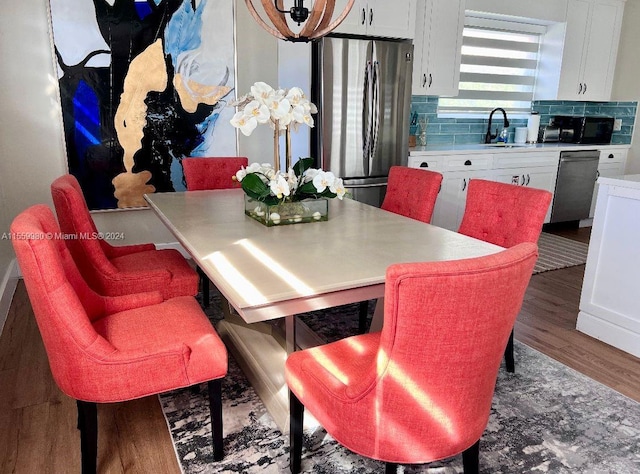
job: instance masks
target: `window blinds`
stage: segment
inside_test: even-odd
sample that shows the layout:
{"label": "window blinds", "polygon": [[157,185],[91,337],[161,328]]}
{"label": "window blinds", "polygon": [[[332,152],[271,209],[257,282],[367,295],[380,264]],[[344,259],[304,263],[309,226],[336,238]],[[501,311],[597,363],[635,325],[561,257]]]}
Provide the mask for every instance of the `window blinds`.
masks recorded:
{"label": "window blinds", "polygon": [[511,116],[529,113],[534,90],[539,53],[540,35],[545,31],[543,26],[509,21],[478,18],[467,16],[463,33],[462,53],[459,95],[454,98],[439,98],[438,115],[487,116],[493,108],[502,107]]}

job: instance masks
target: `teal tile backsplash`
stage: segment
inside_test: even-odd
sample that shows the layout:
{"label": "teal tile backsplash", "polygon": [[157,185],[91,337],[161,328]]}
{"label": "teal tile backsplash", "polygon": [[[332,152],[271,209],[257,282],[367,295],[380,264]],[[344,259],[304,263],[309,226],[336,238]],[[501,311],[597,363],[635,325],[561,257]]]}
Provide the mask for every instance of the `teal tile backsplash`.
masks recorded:
{"label": "teal tile backsplash", "polygon": [[[412,96],[411,109],[412,117],[415,112],[419,119],[427,121],[427,144],[468,144],[483,143],[489,119],[464,119],[438,118],[437,113],[438,97],[430,96]],[[630,144],[636,117],[637,107],[637,102],[585,102],[563,101],[534,101],[531,109],[540,113],[541,117],[541,124],[548,124],[551,117],[555,115],[599,115],[612,116],[618,119],[622,119],[622,130],[613,133],[612,144]],[[510,140],[512,139],[515,127],[527,126],[527,119],[509,119]],[[502,121],[502,114],[494,115],[493,123],[500,125]]]}

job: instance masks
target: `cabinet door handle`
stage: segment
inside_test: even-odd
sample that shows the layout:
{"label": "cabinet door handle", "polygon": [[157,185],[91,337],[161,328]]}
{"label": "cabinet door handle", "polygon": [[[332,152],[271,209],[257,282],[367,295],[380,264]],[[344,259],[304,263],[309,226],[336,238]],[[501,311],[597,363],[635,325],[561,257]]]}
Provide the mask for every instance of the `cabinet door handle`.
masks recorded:
{"label": "cabinet door handle", "polygon": [[581,82],[579,85],[579,90],[578,94],[580,95],[581,93],[582,95],[583,85]]}
{"label": "cabinet door handle", "polygon": [[472,164],[471,160],[466,160],[464,163],[465,166],[471,166]]}
{"label": "cabinet door handle", "polygon": [[421,168],[428,168],[428,163],[426,162],[422,162],[420,165]]}
{"label": "cabinet door handle", "polygon": [[372,7],[369,11],[369,16],[370,14],[369,21],[369,25],[371,26],[373,22],[373,10]]}
{"label": "cabinet door handle", "polygon": [[429,75],[429,88],[431,87],[433,80],[431,72]]}
{"label": "cabinet door handle", "polygon": [[521,185],[524,186],[526,186],[526,178],[524,174],[522,176],[522,181]]}
{"label": "cabinet door handle", "polygon": [[527,174],[527,181],[526,186],[528,186],[530,182],[530,176],[531,175]]}
{"label": "cabinet door handle", "polygon": [[362,9],[361,24],[364,26],[366,23],[366,9],[364,8]]}
{"label": "cabinet door handle", "polygon": [[463,178],[463,186],[462,191],[465,191],[467,186],[467,179],[465,178]]}
{"label": "cabinet door handle", "polygon": [[587,90],[587,83],[584,83],[583,95],[584,94],[586,94]]}
{"label": "cabinet door handle", "polygon": [[422,86],[423,88],[425,87],[427,82],[427,78],[426,74],[423,74]]}
{"label": "cabinet door handle", "polygon": [[600,173],[601,172],[597,171],[596,176],[596,178],[599,178],[600,177]]}
{"label": "cabinet door handle", "polygon": [[609,159],[613,159],[614,158],[614,154],[609,154],[608,157]]}

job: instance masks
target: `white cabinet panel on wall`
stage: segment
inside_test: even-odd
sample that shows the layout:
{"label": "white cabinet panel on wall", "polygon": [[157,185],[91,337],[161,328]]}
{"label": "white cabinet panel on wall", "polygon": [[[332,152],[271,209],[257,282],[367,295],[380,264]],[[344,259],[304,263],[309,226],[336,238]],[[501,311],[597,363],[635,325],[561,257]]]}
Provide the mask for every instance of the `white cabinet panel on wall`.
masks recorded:
{"label": "white cabinet panel on wall", "polygon": [[[543,45],[541,59],[541,76],[535,94],[536,100],[563,100],[606,101],[610,100],[620,37],[625,0],[569,0],[564,45],[561,51],[552,46],[557,43],[561,25],[549,26],[545,40],[551,47]],[[556,61],[559,54],[563,57],[559,68],[546,67]]]}
{"label": "white cabinet panel on wall", "polygon": [[[350,13],[342,23],[334,31],[339,33],[394,38],[414,39],[415,23],[416,0],[405,0],[398,2],[393,2],[385,0],[356,0]],[[335,12],[342,12],[349,0],[336,0]]]}
{"label": "white cabinet panel on wall", "polygon": [[414,67],[412,91],[413,95],[431,95],[454,96],[458,93],[460,69],[462,34],[464,23],[465,0],[418,0],[416,11],[416,28],[414,46]]}

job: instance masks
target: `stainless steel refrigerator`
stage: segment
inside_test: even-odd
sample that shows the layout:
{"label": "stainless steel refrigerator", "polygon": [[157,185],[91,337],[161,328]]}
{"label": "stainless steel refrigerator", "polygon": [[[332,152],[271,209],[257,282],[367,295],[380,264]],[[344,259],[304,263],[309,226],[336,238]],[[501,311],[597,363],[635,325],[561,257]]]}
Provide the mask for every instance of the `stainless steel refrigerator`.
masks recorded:
{"label": "stainless steel refrigerator", "polygon": [[316,126],[312,131],[311,150],[319,158],[321,168],[343,178],[346,187],[356,200],[379,206],[384,198],[389,170],[392,165],[406,165],[408,161],[408,145],[413,49],[412,41],[405,41],[326,37],[313,45],[312,80],[312,99],[319,109]]}

